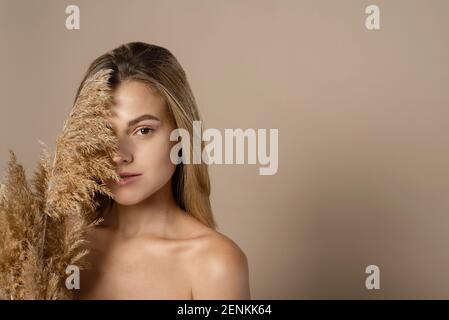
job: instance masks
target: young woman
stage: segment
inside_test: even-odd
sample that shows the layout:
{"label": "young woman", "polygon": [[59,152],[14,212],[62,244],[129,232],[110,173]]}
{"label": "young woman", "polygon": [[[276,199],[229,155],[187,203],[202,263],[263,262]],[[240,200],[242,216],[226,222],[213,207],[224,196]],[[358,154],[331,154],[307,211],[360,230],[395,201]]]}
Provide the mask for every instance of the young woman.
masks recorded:
{"label": "young woman", "polygon": [[232,240],[217,231],[209,200],[210,188],[207,164],[173,164],[170,158],[171,147],[176,143],[169,139],[171,131],[177,128],[184,128],[192,134],[193,120],[200,120],[195,100],[184,71],[170,51],[159,46],[138,42],[133,42],[121,46],[97,58],[90,66],[78,92],[87,78],[102,69],[112,69],[113,73],[110,79],[114,100],[112,107],[113,116],[110,121],[119,142],[118,152],[113,158],[119,174],[123,177],[120,182],[108,181],[107,185],[113,190],[114,199],[105,198],[99,212],[105,220],[88,234],[90,253],[89,257],[90,267],[81,273],[81,284],[77,294],[77,299],[250,299],[248,267],[246,255]]}

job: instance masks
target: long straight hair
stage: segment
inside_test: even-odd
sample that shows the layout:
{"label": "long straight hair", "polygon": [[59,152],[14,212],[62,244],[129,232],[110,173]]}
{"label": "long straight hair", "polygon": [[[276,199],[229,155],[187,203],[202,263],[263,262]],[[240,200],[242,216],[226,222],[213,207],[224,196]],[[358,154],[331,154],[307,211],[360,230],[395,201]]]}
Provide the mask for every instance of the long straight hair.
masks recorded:
{"label": "long straight hair", "polygon": [[[128,80],[139,81],[149,86],[160,94],[173,117],[177,128],[186,129],[190,134],[190,141],[193,141],[193,121],[199,121],[200,117],[194,96],[187,79],[185,72],[173,54],[165,48],[156,45],[139,42],[131,42],[120,46],[100,56],[91,63],[80,85],[75,98],[77,98],[86,79],[103,69],[109,69],[113,71],[109,79],[109,84],[112,90],[122,82]],[[213,217],[210,201],[210,183],[207,164],[203,163],[197,164],[189,164],[179,163],[176,168],[172,178],[172,191],[176,202],[181,208],[207,226],[216,229],[216,223]],[[110,207],[114,200],[102,195],[98,195],[97,199],[100,205],[98,212],[102,213],[105,207]],[[190,144],[190,154],[193,154],[192,144]]]}

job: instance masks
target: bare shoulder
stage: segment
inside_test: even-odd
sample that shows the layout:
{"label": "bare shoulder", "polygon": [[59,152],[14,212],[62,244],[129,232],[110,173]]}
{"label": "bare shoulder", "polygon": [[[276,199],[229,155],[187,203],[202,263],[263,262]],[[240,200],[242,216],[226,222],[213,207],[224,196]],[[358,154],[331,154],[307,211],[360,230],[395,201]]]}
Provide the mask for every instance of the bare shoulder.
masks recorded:
{"label": "bare shoulder", "polygon": [[207,263],[208,260],[216,261],[219,260],[224,260],[224,262],[238,262],[243,263],[247,261],[247,257],[243,251],[232,239],[217,231],[204,225],[200,222],[190,216],[187,220],[190,220],[186,224],[192,238],[196,239],[196,245],[195,252],[192,258],[197,260],[202,263]]}
{"label": "bare shoulder", "polygon": [[217,264],[217,267],[224,265],[226,266],[240,264],[247,262],[247,257],[241,248],[231,239],[225,235],[217,231],[211,229],[201,240],[201,244],[196,254],[196,259],[201,263],[206,265],[209,264]]}
{"label": "bare shoulder", "polygon": [[194,252],[190,258],[192,295],[194,299],[250,299],[249,281],[248,260],[246,255],[240,247],[231,239],[218,231],[209,228],[198,240]]}

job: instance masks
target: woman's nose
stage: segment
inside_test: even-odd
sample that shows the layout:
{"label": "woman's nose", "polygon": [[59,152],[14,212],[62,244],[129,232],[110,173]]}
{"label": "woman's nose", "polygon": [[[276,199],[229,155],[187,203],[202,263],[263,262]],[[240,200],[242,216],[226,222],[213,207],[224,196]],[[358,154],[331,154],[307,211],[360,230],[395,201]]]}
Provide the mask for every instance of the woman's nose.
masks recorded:
{"label": "woman's nose", "polygon": [[119,152],[119,153],[113,156],[113,161],[118,164],[124,163],[128,163],[132,161],[132,156],[130,155],[126,156],[125,154],[124,156],[122,152]]}
{"label": "woman's nose", "polygon": [[119,148],[116,154],[113,155],[113,161],[118,164],[124,163],[128,163],[132,161],[133,157],[131,152],[127,150],[126,149],[123,143],[119,143]]}

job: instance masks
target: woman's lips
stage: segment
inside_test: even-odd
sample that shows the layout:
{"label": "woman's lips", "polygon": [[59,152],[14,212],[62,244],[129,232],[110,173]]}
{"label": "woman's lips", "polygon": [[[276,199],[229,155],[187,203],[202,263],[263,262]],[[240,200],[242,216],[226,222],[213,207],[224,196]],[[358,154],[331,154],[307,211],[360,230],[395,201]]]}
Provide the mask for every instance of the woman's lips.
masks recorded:
{"label": "woman's lips", "polygon": [[141,175],[141,174],[139,175],[127,176],[122,178],[118,181],[115,181],[116,184],[120,186],[128,185],[129,184],[133,182],[138,179]]}

